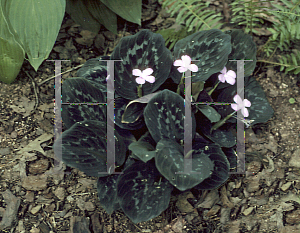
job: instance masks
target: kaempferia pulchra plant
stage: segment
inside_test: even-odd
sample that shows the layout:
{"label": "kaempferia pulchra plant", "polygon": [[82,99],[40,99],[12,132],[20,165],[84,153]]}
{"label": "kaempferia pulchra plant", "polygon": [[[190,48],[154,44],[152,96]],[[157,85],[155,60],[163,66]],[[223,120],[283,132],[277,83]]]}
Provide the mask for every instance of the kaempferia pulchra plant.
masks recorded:
{"label": "kaempferia pulchra plant", "polygon": [[[239,30],[220,31],[215,29],[195,33],[177,42],[172,53],[166,48],[162,36],[143,29],[136,34],[122,38],[110,57],[105,56],[88,60],[78,72],[78,77],[65,80],[62,87],[62,103],[106,103],[109,82],[114,81],[114,121],[115,125],[114,138],[107,138],[107,111],[106,104],[83,105],[62,105],[62,117],[66,131],[61,134],[62,144],[55,142],[54,147],[55,153],[62,147],[62,159],[68,166],[77,168],[90,176],[98,177],[98,195],[102,206],[109,214],[116,210],[121,209],[135,223],[149,220],[157,216],[168,207],[171,193],[174,188],[183,191],[191,189],[205,190],[218,188],[228,179],[230,170],[234,170],[237,162],[235,153],[236,137],[232,131],[236,126],[237,121],[236,112],[240,111],[246,119],[238,119],[244,121],[248,126],[269,121],[274,113],[257,81],[251,75],[255,67],[256,59],[256,47],[250,36]],[[192,72],[191,100],[193,104],[191,108],[192,128],[192,169],[198,173],[179,174],[184,168],[184,153],[185,81],[185,74],[188,70]],[[244,100],[237,91],[236,81],[237,63],[229,60],[253,60],[253,62],[246,62],[244,68]],[[115,140],[115,173],[107,172],[107,140]],[[123,60],[114,63],[114,77],[107,73],[107,62],[102,60]],[[222,105],[207,105],[212,102],[231,103]]]}

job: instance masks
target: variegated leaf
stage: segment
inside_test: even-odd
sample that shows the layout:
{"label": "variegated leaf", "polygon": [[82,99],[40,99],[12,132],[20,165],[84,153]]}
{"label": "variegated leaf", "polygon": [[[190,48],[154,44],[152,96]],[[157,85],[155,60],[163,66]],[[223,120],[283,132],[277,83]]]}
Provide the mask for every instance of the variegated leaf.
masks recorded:
{"label": "variegated leaf", "polygon": [[170,197],[173,187],[168,180],[164,179],[158,171],[153,161],[151,160],[146,163],[138,161],[128,167],[124,170],[122,175],[119,176],[117,187],[119,204],[126,215],[135,223],[151,220],[153,218],[161,214],[169,205]]}
{"label": "variegated leaf", "polygon": [[[184,191],[192,188],[207,178],[210,177],[214,168],[214,164],[206,154],[200,153],[192,153],[192,159],[184,159],[183,148],[173,140],[167,139],[163,139],[158,142],[156,147],[157,151],[155,158],[156,167],[163,176],[171,182],[175,187],[181,191]],[[192,169],[191,171],[184,171],[185,162],[190,164]],[[175,174],[178,173],[184,173],[186,174]]]}

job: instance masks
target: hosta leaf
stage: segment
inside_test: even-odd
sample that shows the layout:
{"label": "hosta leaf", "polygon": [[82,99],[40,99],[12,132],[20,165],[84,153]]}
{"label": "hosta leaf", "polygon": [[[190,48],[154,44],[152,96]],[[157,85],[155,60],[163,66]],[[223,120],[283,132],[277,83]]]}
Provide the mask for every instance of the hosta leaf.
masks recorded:
{"label": "hosta leaf", "polygon": [[139,161],[131,165],[124,170],[122,175],[119,176],[117,187],[119,204],[126,215],[135,223],[149,220],[157,216],[168,207],[173,186],[169,182],[169,181],[163,178],[156,168],[154,162],[151,160],[146,163]]}
{"label": "hosta leaf", "polygon": [[217,188],[221,185],[229,178],[229,174],[228,174],[230,167],[230,165],[226,156],[219,145],[212,143],[202,141],[204,140],[195,139],[194,143],[193,144],[193,149],[195,149],[195,153],[203,153],[208,156],[208,157],[214,164],[214,168],[210,177],[206,179],[195,187],[197,189],[213,189]]}
{"label": "hosta leaf", "polygon": [[[230,36],[217,29],[213,29],[209,30],[206,30],[195,33],[177,42],[174,48],[174,56],[176,60],[181,58],[182,55],[186,55],[190,56],[192,60],[200,60],[198,61],[192,62],[198,66],[198,72],[192,74],[192,82],[205,81],[214,73],[216,73],[222,70],[227,62],[231,49]],[[174,75],[176,81],[176,77]]]}
{"label": "hosta leaf", "polygon": [[124,98],[132,100],[139,98],[137,94],[137,88],[140,84],[136,83],[137,76],[132,76],[132,69],[138,69],[142,71],[148,68],[152,68],[154,73],[150,74],[155,77],[155,82],[151,83],[147,82],[142,85],[142,94],[143,96],[154,92],[165,82],[169,75],[172,63],[172,56],[170,51],[165,47],[164,40],[161,35],[153,33],[149,30],[142,30],[135,35],[122,38],[118,45],[115,48],[111,56],[111,60],[122,60],[122,62],[115,62],[115,69],[114,73],[115,83],[115,88],[117,93]]}
{"label": "hosta leaf", "polygon": [[155,148],[156,143],[151,136],[149,132],[146,132],[137,142],[133,142],[129,147],[129,151],[130,149],[135,157],[136,155],[136,157],[144,162],[146,162],[150,160],[154,157],[156,153]]}
{"label": "hosta leaf", "polygon": [[[94,87],[92,83],[83,78],[72,78],[65,80],[62,86],[62,103],[106,103],[106,98],[104,94],[98,88]],[[70,128],[74,123],[79,122],[85,120],[97,120],[102,122],[106,122],[107,109],[106,105],[101,104],[87,105],[82,104],[80,105],[75,105],[64,104],[62,107],[62,118],[64,123],[67,128]]]}
{"label": "hosta leaf", "polygon": [[140,0],[101,0],[107,7],[120,16],[126,20],[137,24],[141,25],[142,1]]}
{"label": "hosta leaf", "polygon": [[[112,140],[111,138],[107,139],[107,128],[106,124],[98,121],[88,120],[84,121],[75,123],[71,128],[63,132],[61,137],[62,141],[58,140],[54,143],[54,152],[55,150],[57,155],[61,147],[62,155],[62,161],[68,166],[76,168],[90,176],[94,176],[101,177],[109,175],[107,174],[98,174],[98,172],[107,172],[107,140]],[[116,166],[120,166],[124,163],[126,154],[126,148],[122,138],[115,130],[115,162]]]}
{"label": "hosta leaf", "polygon": [[120,209],[120,206],[118,202],[117,193],[117,180],[119,175],[110,175],[112,176],[100,177],[98,178],[97,187],[98,197],[100,201],[101,206],[103,207],[108,214],[110,214],[114,211]]}
{"label": "hosta leaf", "polygon": [[[244,70],[244,77],[247,77],[251,75],[255,68],[256,64],[256,45],[252,39],[253,38],[249,35],[244,33],[242,30],[238,29],[233,29],[235,30],[231,30],[225,31],[225,34],[227,34],[231,36],[231,40],[232,50],[228,57],[228,60],[254,60],[252,61],[245,61],[243,66]],[[226,65],[227,70],[231,70],[235,71],[236,74],[237,72],[237,62],[233,61],[229,61]]]}
{"label": "hosta leaf", "polygon": [[36,71],[44,60],[47,59],[54,45],[62,23],[64,17],[66,5],[66,1],[60,0],[27,1],[19,0],[11,0],[6,2],[8,20],[11,24],[15,34],[18,34],[22,47],[25,51],[29,61]]}
{"label": "hosta leaf", "polygon": [[[147,105],[144,110],[145,122],[148,128],[151,135],[156,142],[163,138],[169,138],[174,140],[179,141],[184,139],[184,122],[185,112],[184,99],[177,94],[173,92],[168,90],[164,90],[152,98]],[[192,136],[194,136],[196,127],[194,114],[192,112]]]}
{"label": "hosta leaf", "polygon": [[[193,188],[196,185],[200,183],[211,175],[214,167],[214,163],[210,160],[208,156],[202,153],[192,153],[192,159],[188,159],[192,167],[192,173],[188,174],[175,174],[180,172],[184,172],[184,161],[183,148],[173,140],[169,139],[161,139],[156,146],[157,152],[155,159],[156,166],[160,173],[174,185],[178,189],[182,191]],[[188,173],[191,171],[185,171]]]}
{"label": "hosta leaf", "polygon": [[[268,121],[273,115],[274,111],[270,105],[263,90],[259,84],[254,77],[250,76],[245,79],[244,99],[248,99],[251,103],[251,107],[247,107],[249,114],[248,120],[254,120],[253,124],[264,123]],[[236,94],[237,88],[235,83],[235,85],[225,88],[219,95],[216,102],[221,102],[234,103],[233,99]],[[219,105],[215,106],[217,110],[223,118],[234,111],[231,107],[231,105]],[[236,119],[230,118],[227,122],[236,122]],[[240,92],[237,93],[241,96]]]}

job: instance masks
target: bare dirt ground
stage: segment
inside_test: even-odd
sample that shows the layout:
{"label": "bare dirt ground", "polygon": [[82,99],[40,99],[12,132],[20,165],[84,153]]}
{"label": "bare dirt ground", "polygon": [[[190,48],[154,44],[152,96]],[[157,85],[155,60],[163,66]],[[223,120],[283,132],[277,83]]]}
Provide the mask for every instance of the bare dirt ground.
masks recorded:
{"label": "bare dirt ground", "polygon": [[[0,226],[1,232],[29,233],[70,232],[153,232],[157,233],[168,232],[279,232],[283,233],[300,232],[300,94],[300,76],[286,75],[276,68],[257,65],[254,75],[264,90],[269,101],[275,112],[274,117],[265,123],[246,129],[246,152],[247,162],[245,175],[233,175],[220,189],[195,193],[196,192],[173,193],[169,207],[159,216],[150,221],[134,225],[120,210],[108,215],[100,205],[97,197],[96,178],[87,176],[80,171],[62,165],[60,174],[51,173],[54,167],[53,137],[54,123],[54,79],[46,80],[54,75],[54,62],[45,61],[36,73],[27,61],[14,83],[9,85],[0,82]],[[119,34],[115,35],[105,30],[96,35],[81,28],[66,15],[54,47],[48,59],[66,59],[72,62],[63,62],[63,79],[75,76],[77,70],[67,71],[82,64],[87,60],[105,54],[109,55],[122,37],[136,33],[140,29],[150,29],[154,31],[174,25],[175,21],[160,6],[156,1],[149,1],[143,7],[143,27],[128,23],[119,30]],[[254,35],[254,40],[258,47],[266,41],[266,37]],[[222,3],[215,1],[215,9],[222,12]],[[293,105],[288,101],[293,97],[296,101]]]}

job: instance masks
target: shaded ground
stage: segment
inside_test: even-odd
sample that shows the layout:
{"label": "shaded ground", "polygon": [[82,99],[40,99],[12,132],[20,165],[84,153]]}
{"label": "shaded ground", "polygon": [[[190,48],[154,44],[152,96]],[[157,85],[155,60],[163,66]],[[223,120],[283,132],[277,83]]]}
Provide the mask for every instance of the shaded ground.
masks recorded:
{"label": "shaded ground", "polygon": [[[275,112],[274,117],[266,123],[246,130],[247,175],[233,175],[220,189],[197,193],[174,193],[168,209],[155,219],[135,225],[120,211],[116,211],[110,217],[101,207],[97,198],[96,178],[87,176],[80,171],[62,166],[62,171],[71,172],[67,175],[50,173],[54,167],[53,138],[54,79],[43,81],[54,75],[54,63],[45,61],[36,73],[27,61],[25,62],[17,80],[11,85],[0,83],[0,195],[0,229],[5,228],[2,232],[96,232],[231,232],[300,232],[300,123],[299,119],[300,113],[300,79],[295,76],[286,75],[271,67],[262,67],[256,70],[254,75],[264,90],[269,101]],[[72,62],[63,62],[63,72],[84,63],[88,59],[111,53],[114,47],[123,36],[134,34],[139,30],[136,25],[127,24],[125,28],[121,28],[117,36],[105,30],[96,35],[83,29],[66,16],[55,45],[48,59],[71,59]],[[144,5],[142,27],[154,30],[171,27],[175,21],[153,1],[151,5]],[[265,42],[266,38],[253,36],[258,46]],[[63,79],[77,75],[76,70],[61,75]],[[288,103],[291,96],[297,101],[293,104]],[[216,6],[217,11],[223,9],[219,2]]]}

